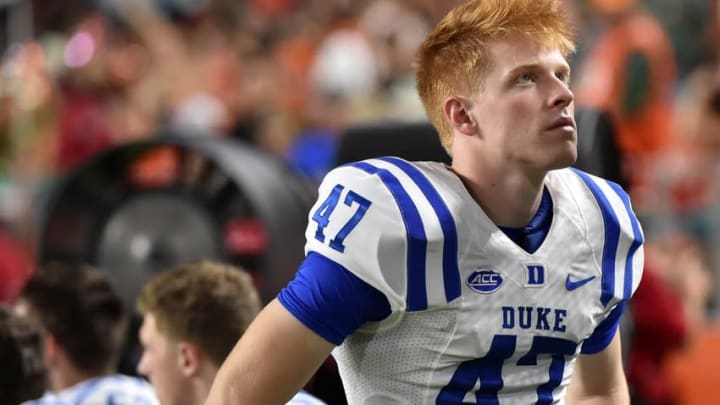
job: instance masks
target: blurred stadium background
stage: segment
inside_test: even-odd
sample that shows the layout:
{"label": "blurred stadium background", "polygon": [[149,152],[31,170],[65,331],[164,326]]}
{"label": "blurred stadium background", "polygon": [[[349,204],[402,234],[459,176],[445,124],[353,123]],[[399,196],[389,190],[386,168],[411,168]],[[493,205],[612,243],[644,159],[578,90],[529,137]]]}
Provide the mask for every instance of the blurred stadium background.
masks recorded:
{"label": "blurred stadium background", "polygon": [[[304,225],[319,179],[336,164],[381,154],[448,161],[425,121],[415,90],[412,63],[415,48],[436,21],[461,0],[76,0],[58,1],[0,0],[0,302],[12,302],[26,278],[43,263],[54,260],[87,261],[109,271],[130,306],[146,278],[179,262],[204,257],[230,261],[251,270],[266,301],[289,280],[302,257]],[[578,50],[570,59],[574,70],[581,138],[581,167],[619,181],[629,189],[646,231],[649,282],[643,281],[636,303],[626,318],[628,370],[637,404],[703,403],[717,391],[718,371],[699,373],[703,361],[720,361],[716,328],[720,259],[717,248],[720,241],[720,77],[717,60],[720,43],[720,0],[564,0],[578,27]],[[636,143],[623,131],[625,119],[633,120],[655,97],[665,106],[663,128],[640,134]],[[596,63],[602,43],[610,49],[629,49],[615,63]],[[329,399],[334,388],[319,380],[313,390]],[[640,27],[618,37],[615,29],[641,20]],[[614,104],[603,104],[601,94],[621,92]]]}

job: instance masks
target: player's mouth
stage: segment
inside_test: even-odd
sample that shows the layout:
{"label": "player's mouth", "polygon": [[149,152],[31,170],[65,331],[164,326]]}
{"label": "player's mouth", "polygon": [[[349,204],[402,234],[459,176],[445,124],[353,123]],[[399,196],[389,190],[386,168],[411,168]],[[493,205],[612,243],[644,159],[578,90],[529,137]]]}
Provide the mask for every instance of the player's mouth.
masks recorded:
{"label": "player's mouth", "polygon": [[576,130],[575,123],[573,119],[569,117],[564,116],[557,119],[550,124],[546,129],[548,131],[552,131],[559,130],[573,132]]}

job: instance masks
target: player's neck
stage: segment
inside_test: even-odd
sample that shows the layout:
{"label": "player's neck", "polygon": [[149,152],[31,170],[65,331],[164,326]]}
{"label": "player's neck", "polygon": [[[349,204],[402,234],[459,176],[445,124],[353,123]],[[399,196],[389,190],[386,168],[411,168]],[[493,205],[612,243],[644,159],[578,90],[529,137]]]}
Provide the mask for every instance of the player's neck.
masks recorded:
{"label": "player's neck", "polygon": [[192,394],[192,400],[191,404],[196,405],[200,405],[204,404],[209,394],[213,382],[219,368],[220,367],[210,362],[203,362],[199,368],[197,374],[191,377],[188,383],[190,385]]}
{"label": "player's neck", "polygon": [[478,168],[476,164],[462,165],[454,162],[452,168],[462,181],[470,195],[478,203],[489,218],[497,225],[507,227],[522,227],[528,224],[538,210],[542,195],[544,176],[531,178],[522,173],[514,173],[492,169],[487,167]]}

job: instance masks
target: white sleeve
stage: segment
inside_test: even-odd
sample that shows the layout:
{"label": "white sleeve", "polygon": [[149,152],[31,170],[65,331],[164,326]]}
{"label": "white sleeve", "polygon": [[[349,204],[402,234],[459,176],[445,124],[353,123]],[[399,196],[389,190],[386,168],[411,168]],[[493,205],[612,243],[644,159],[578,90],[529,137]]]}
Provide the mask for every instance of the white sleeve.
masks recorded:
{"label": "white sleeve", "polygon": [[640,222],[633,211],[628,194],[617,184],[606,180],[580,171],[575,171],[582,180],[592,196],[597,209],[597,215],[588,216],[589,228],[594,231],[588,231],[590,239],[594,240],[593,245],[601,247],[596,254],[602,271],[602,288],[601,303],[610,311],[618,302],[629,300],[636,290],[641,280],[644,264],[644,254],[643,247],[644,237]]}
{"label": "white sleeve", "polygon": [[305,249],[305,253],[316,252],[339,264],[352,273],[384,294],[389,301],[392,311],[404,310],[406,305],[406,254],[407,246],[406,227],[394,196],[380,177],[355,166],[342,166],[328,173],[319,187],[318,199],[309,213]]}

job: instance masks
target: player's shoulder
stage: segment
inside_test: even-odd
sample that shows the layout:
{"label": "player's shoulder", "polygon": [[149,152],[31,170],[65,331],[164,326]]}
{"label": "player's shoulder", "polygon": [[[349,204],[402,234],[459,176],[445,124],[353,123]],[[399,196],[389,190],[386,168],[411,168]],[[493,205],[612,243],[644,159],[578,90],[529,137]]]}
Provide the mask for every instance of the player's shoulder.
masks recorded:
{"label": "player's shoulder", "polygon": [[548,183],[559,199],[567,205],[574,205],[579,214],[587,221],[599,221],[605,224],[609,221],[631,231],[635,227],[639,227],[639,222],[633,209],[629,195],[619,184],[595,175],[573,168],[551,171],[548,176]]}
{"label": "player's shoulder", "polygon": [[[339,264],[364,281],[384,293],[388,298],[393,308],[405,308],[407,285],[407,269],[410,262],[415,274],[424,274],[423,266],[427,259],[427,252],[439,252],[457,249],[457,235],[454,212],[447,202],[448,194],[438,186],[443,180],[437,177],[442,170],[449,172],[442,163],[424,162],[412,162],[392,157],[360,161],[337,168],[327,175],[320,188],[318,200],[309,213],[305,251],[318,253]],[[448,258],[449,266],[454,262]]]}
{"label": "player's shoulder", "polygon": [[600,266],[602,281],[602,301],[606,306],[618,299],[628,299],[636,289],[642,274],[644,255],[641,247],[644,241],[641,224],[633,210],[629,195],[616,183],[577,169],[565,169],[552,172],[549,182],[555,189],[561,203],[559,209],[576,222],[576,226],[581,229],[594,252],[596,262]]}
{"label": "player's shoulder", "polygon": [[23,405],[63,405],[68,404],[79,405],[104,403],[114,403],[120,405],[140,404],[145,405],[155,405],[159,404],[152,385],[142,378],[119,374],[114,374],[86,380],[74,386],[58,392],[47,391],[41,398],[23,403]]}
{"label": "player's shoulder", "polygon": [[374,182],[383,183],[387,185],[394,182],[399,182],[401,185],[411,180],[415,182],[423,182],[428,181],[432,183],[437,181],[437,174],[446,170],[446,166],[442,163],[429,161],[424,162],[410,161],[398,157],[390,156],[386,156],[358,161],[339,166],[330,171],[324,178],[323,183],[340,181],[348,184],[353,183]]}
{"label": "player's shoulder", "polygon": [[604,178],[573,167],[559,169],[548,172],[548,178],[552,182],[556,184],[562,183],[565,187],[576,188],[587,188],[589,191],[595,188],[595,184],[607,183],[612,185],[625,193],[622,187],[611,181]]}
{"label": "player's shoulder", "polygon": [[433,196],[436,200],[444,198],[452,182],[450,172],[444,164],[439,162],[417,162],[409,161],[396,157],[387,156],[359,161],[339,166],[328,173],[321,184],[319,190],[320,198],[327,195],[340,194],[344,191],[350,190],[376,203],[396,206],[401,209]]}
{"label": "player's shoulder", "polygon": [[66,404],[49,392],[45,392],[42,397],[24,402],[19,405],[48,405],[52,404],[57,405],[62,405]]}
{"label": "player's shoulder", "polygon": [[111,396],[116,404],[135,403],[139,403],[147,405],[154,405],[158,403],[154,389],[151,384],[144,379],[138,377],[119,374],[114,374],[98,378],[94,383],[91,380],[90,384],[94,384],[96,388],[97,397],[100,398],[106,395]]}
{"label": "player's shoulder", "polygon": [[144,390],[152,387],[146,380],[138,377],[121,374],[112,374],[96,378],[97,385],[120,386],[124,386],[131,387],[135,388],[139,390]]}
{"label": "player's shoulder", "polygon": [[607,247],[617,246],[624,249],[628,247],[634,252],[644,242],[644,238],[641,224],[633,209],[630,197],[624,189],[616,183],[574,168],[568,168],[554,171],[550,173],[548,183],[554,192],[553,198],[557,198],[559,209],[573,220],[579,228],[584,229],[584,234],[593,245],[603,247],[597,251],[603,251]]}

